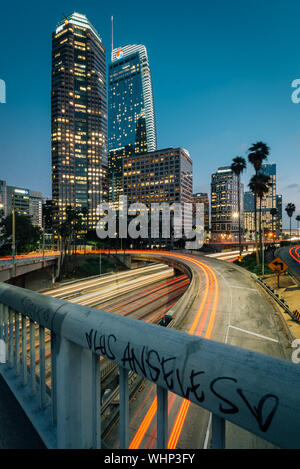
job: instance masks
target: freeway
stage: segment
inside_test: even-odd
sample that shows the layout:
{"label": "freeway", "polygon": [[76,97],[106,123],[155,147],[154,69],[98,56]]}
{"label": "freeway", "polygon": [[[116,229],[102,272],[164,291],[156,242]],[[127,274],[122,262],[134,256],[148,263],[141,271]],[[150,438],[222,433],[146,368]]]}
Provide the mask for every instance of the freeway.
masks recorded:
{"label": "freeway", "polygon": [[298,278],[299,281],[300,279],[300,245],[297,246],[280,248],[277,252],[280,258],[285,261],[291,270]]}
{"label": "freeway", "polygon": [[[131,317],[153,323],[158,323],[176,303],[186,290],[190,282],[186,274],[177,273],[165,264],[151,263],[150,265],[118,273],[112,273],[76,281],[67,282],[55,288],[43,292],[43,294],[75,303]],[[51,389],[51,368],[50,363],[51,353],[50,332],[45,330],[46,370],[47,386]],[[38,351],[39,347],[39,330],[38,325],[32,326],[27,320],[27,344],[30,339],[30,327],[35,329],[36,366],[39,363]],[[106,359],[101,359],[101,369],[106,380],[108,377],[106,370],[108,364]],[[109,371],[114,372],[114,366]],[[28,345],[28,354],[30,349]],[[39,373],[38,365],[37,372]]]}
{"label": "freeway", "polygon": [[[230,263],[207,257],[173,252],[160,252],[148,251],[148,255],[166,262],[176,259],[181,261],[191,268],[198,279],[198,291],[190,310],[181,327],[186,332],[212,340],[223,342],[290,360],[290,344],[279,318],[272,304],[263,291],[259,289],[249,274]],[[169,416],[169,449],[180,448],[207,448],[210,440],[211,417],[208,412],[191,403],[188,399],[183,399],[169,392],[168,410]],[[144,448],[148,449],[156,447],[156,390],[153,384],[146,382],[132,400],[130,407],[130,449]],[[227,448],[270,448],[269,444],[255,436],[251,435],[227,422]],[[114,427],[107,436],[105,442],[109,448],[118,447],[118,428]],[[143,255],[140,250],[138,254]]]}

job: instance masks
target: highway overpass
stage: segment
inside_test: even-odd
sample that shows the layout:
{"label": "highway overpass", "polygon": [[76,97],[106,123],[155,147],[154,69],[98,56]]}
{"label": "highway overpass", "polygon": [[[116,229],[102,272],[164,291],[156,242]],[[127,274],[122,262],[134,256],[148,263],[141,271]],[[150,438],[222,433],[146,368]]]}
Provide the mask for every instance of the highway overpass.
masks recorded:
{"label": "highway overpass", "polygon": [[[38,322],[42,338],[45,330],[51,330],[51,357],[55,358],[51,371],[51,394],[45,400],[45,359],[42,348],[40,363],[42,381],[37,385],[31,342],[29,352],[30,374],[20,396],[15,383],[24,381],[24,366],[20,376],[20,370],[23,360],[19,350],[10,346],[9,365],[1,365],[1,372],[16,394],[48,447],[83,447],[87,444],[97,447],[101,444],[97,419],[91,418],[91,409],[100,408],[98,377],[100,382],[100,369],[97,357],[101,355],[120,366],[120,410],[121,436],[114,425],[109,434],[100,432],[107,447],[114,447],[119,441],[121,447],[140,448],[152,448],[156,445],[172,448],[237,447],[265,448],[271,445],[282,447],[300,447],[296,436],[299,417],[299,396],[300,384],[299,367],[290,362],[290,344],[274,307],[257,286],[251,275],[235,266],[212,258],[173,252],[138,251],[127,254],[181,268],[189,278],[189,285],[174,307],[168,310],[174,326],[181,331],[164,328],[131,318],[81,306],[1,284],[0,301],[4,306],[2,313],[2,332],[8,341],[17,317],[13,311],[21,312],[22,316]],[[144,388],[138,391],[129,405],[128,376],[132,371],[147,379]],[[87,394],[91,392],[91,402],[81,402],[77,379],[87,382]],[[78,416],[76,409],[81,409],[81,416],[87,415],[83,428],[88,428],[84,435],[73,427]],[[52,334],[62,338],[64,345],[56,352]],[[25,408],[24,394],[31,392],[31,408]],[[41,412],[45,415],[42,422],[34,417]],[[7,317],[7,305],[11,308],[12,317]],[[75,352],[80,359],[73,360],[67,365]],[[146,352],[148,366],[142,359]],[[82,369],[83,356],[87,365]],[[224,441],[226,419],[226,444]],[[32,396],[32,385],[36,391]]]}

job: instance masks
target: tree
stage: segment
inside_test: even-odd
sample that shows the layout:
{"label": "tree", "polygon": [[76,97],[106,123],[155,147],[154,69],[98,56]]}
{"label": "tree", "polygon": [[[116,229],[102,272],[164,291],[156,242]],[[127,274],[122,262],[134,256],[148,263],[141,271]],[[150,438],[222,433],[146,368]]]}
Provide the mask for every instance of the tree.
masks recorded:
{"label": "tree", "polygon": [[[248,160],[253,166],[255,170],[255,175],[258,175],[259,171],[260,171],[262,166],[262,162],[267,159],[269,155],[270,149],[264,142],[259,141],[251,146],[248,150]],[[259,261],[258,253],[257,234],[257,198],[254,192],[254,220],[255,236],[256,252],[256,256],[257,264]]]}
{"label": "tree", "polygon": [[77,238],[79,233],[84,230],[85,226],[83,219],[83,216],[87,217],[87,213],[83,207],[82,209],[74,208],[70,205],[66,207],[66,220],[60,224],[58,228],[58,232],[62,239],[63,244],[65,253],[67,252],[69,245],[73,246],[73,251],[76,255]]}
{"label": "tree", "polygon": [[240,196],[241,198],[240,191],[240,177],[243,171],[245,170],[246,166],[246,162],[244,158],[239,156],[238,156],[233,159],[233,164],[232,162],[231,168],[233,172],[237,177],[238,179],[238,214],[239,234],[239,246],[240,256],[242,252],[241,239],[241,221]]}
{"label": "tree", "polygon": [[274,217],[277,216],[278,212],[277,208],[271,208],[270,213],[272,217],[272,231],[276,233],[276,230],[274,230]]}
{"label": "tree", "polygon": [[255,196],[255,199],[259,198],[259,228],[260,250],[260,256],[262,252],[262,216],[261,218],[262,210],[262,201],[263,197],[267,194],[272,184],[270,181],[270,177],[262,173],[258,173],[253,176],[252,177],[249,183],[249,187]]}
{"label": "tree", "polygon": [[292,217],[296,209],[295,205],[292,203],[288,203],[286,207],[285,206],[285,210],[290,219],[290,240],[291,238],[291,225]]}
{"label": "tree", "polygon": [[[31,217],[27,215],[21,215],[17,213],[15,215],[15,228],[16,252],[20,253],[24,253],[32,251],[36,249],[40,240],[42,235],[42,229],[38,226],[34,226],[32,223]],[[2,228],[3,244],[2,250],[3,254],[8,254],[11,252],[12,236],[12,214],[1,220],[0,227]]]}
{"label": "tree", "polygon": [[300,215],[297,215],[296,218],[297,224],[298,238],[299,236],[299,229]]}

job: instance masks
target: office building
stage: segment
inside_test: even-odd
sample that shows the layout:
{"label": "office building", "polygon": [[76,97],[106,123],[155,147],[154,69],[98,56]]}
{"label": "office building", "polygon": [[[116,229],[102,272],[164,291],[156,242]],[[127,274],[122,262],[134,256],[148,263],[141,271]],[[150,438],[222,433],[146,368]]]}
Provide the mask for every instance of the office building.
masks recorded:
{"label": "office building", "polygon": [[107,112],[105,49],[100,36],[86,16],[78,13],[74,13],[65,19],[60,21],[52,37],[52,91],[51,95],[52,133],[52,184],[53,218],[54,228],[66,219],[65,211],[67,206],[80,209],[88,208],[87,223],[87,229],[95,229],[98,219],[96,212],[98,204],[107,197],[107,183],[103,182],[107,175]]}
{"label": "office building", "polygon": [[280,236],[282,233],[282,195],[276,195],[276,207],[277,211],[276,224],[277,236]]}
{"label": "office building", "polygon": [[151,74],[146,47],[140,44],[128,45],[112,50],[112,61],[109,67],[108,115],[108,147],[109,151],[118,149],[132,145],[136,153],[156,151],[157,146],[155,116]]}
{"label": "office building", "polygon": [[143,154],[134,154],[124,158],[123,171],[123,193],[127,196],[129,204],[136,202],[143,203],[148,206],[152,203],[159,203],[166,202],[172,204],[173,202],[182,203],[187,202],[192,203],[193,176],[192,171],[192,161],[188,152],[182,148],[168,148]]}
{"label": "office building", "polygon": [[254,239],[255,233],[255,217],[254,210],[255,206],[254,197],[253,193],[250,191],[246,191],[244,194],[244,230],[246,238],[250,239]]}
{"label": "office building", "polygon": [[30,190],[30,189],[7,185],[6,188],[7,212],[7,215],[10,215],[15,207],[15,213],[21,215],[30,216],[33,225],[42,227],[42,193],[40,192]]}
{"label": "office building", "polygon": [[209,232],[209,198],[207,193],[195,193],[197,194],[193,194],[193,218],[195,218],[196,214],[196,204],[203,204],[204,206],[204,230],[207,235]]}
{"label": "office building", "polygon": [[[271,214],[271,209],[276,208],[276,164],[263,164],[260,172],[270,178],[270,187],[268,193],[262,198],[261,211],[262,226],[263,226],[265,232],[269,231],[273,231],[275,228],[277,223],[276,216],[274,218]],[[259,218],[260,206],[260,202],[257,198],[257,213]]]}
{"label": "office building", "polygon": [[3,215],[3,217],[6,217],[7,213],[7,196],[6,181],[2,180],[0,180],[0,219]]}
{"label": "office building", "polygon": [[[238,241],[239,232],[238,213],[238,179],[229,165],[225,167],[221,167],[212,175],[211,184],[211,237],[212,241],[222,242],[223,241]],[[240,183],[241,216],[241,229],[243,229],[243,185]]]}

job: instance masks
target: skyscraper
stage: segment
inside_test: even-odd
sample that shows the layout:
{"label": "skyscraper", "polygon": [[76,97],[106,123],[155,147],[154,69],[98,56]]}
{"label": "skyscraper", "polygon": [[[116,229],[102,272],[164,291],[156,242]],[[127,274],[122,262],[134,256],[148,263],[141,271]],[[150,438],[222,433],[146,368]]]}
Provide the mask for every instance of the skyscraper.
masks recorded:
{"label": "skyscraper", "polygon": [[[7,206],[7,215],[10,215],[12,212],[14,207],[16,213],[20,215],[30,216],[32,224],[38,226],[42,227],[42,193],[40,192],[30,190],[30,189],[6,185],[6,195],[5,195]],[[0,183],[4,181],[0,181]]]}
{"label": "skyscraper", "polygon": [[85,15],[74,13],[65,19],[60,21],[52,37],[52,92],[51,96],[52,130],[52,195],[54,212],[53,217],[54,228],[65,219],[65,210],[68,205],[79,209],[88,208],[87,223],[88,230],[96,227],[97,221],[96,209],[101,200],[106,198],[105,181],[107,169],[107,117],[105,49],[98,33]]}
{"label": "skyscraper", "polygon": [[109,67],[108,120],[108,150],[114,150],[131,144],[134,148],[135,153],[149,152],[157,150],[156,131],[151,74],[146,47],[140,44],[128,45],[121,48],[114,49],[112,52],[112,61]]}
{"label": "skyscraper", "polygon": [[204,230],[208,235],[209,231],[209,198],[207,193],[195,193],[197,194],[193,194],[193,217],[197,216],[196,215],[196,204],[204,204]]}
{"label": "skyscraper", "polygon": [[254,211],[255,213],[255,207],[254,196],[252,192],[247,190],[244,194],[244,229],[246,233],[246,236],[250,238],[251,240],[255,235],[255,216]]}
{"label": "skyscraper", "polygon": [[[212,241],[223,241],[228,240],[233,241],[237,241],[239,228],[238,223],[238,178],[233,172],[230,166],[218,168],[216,173],[212,174],[211,185],[211,235]],[[243,229],[243,201],[244,197],[243,192],[243,186],[241,183],[240,188],[241,212],[241,226]]]}
{"label": "skyscraper", "polygon": [[277,212],[276,221],[277,219],[276,225],[277,235],[281,235],[282,233],[282,195],[276,195],[276,206]]}
{"label": "skyscraper", "polygon": [[[271,214],[271,209],[276,208],[276,164],[263,164],[260,172],[265,175],[269,176],[271,185],[268,192],[262,199],[261,209],[262,223],[265,231],[272,231],[274,227],[273,224],[273,217]],[[257,211],[260,212],[260,203],[258,198],[257,203]],[[275,227],[277,223],[276,221]]]}

